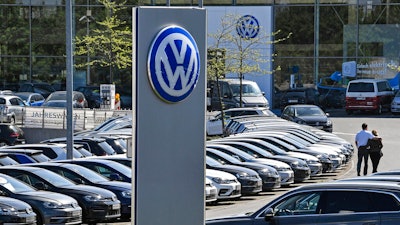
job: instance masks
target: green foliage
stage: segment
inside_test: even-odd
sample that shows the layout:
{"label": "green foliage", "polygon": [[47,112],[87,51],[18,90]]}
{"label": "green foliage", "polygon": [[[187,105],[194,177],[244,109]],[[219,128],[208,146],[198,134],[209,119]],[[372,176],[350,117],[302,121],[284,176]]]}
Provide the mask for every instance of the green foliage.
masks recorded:
{"label": "green foliage", "polygon": [[104,20],[95,22],[100,27],[92,30],[89,35],[79,36],[75,36],[75,55],[81,56],[85,56],[89,55],[91,60],[88,62],[82,62],[75,65],[76,67],[81,68],[90,65],[90,66],[95,65],[102,67],[109,67],[113,69],[124,69],[131,68],[132,64],[132,33],[129,26],[126,25],[126,22],[118,18],[118,12],[127,8],[125,6],[126,1],[119,3],[112,0],[97,0],[104,5],[106,13]]}

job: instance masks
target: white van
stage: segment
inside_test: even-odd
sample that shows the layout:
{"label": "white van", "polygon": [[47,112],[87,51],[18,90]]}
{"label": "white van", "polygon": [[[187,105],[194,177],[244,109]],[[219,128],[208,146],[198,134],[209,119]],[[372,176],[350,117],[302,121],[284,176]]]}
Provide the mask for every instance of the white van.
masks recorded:
{"label": "white van", "polygon": [[388,80],[382,79],[357,79],[349,82],[347,87],[346,94],[346,106],[345,106],[347,114],[351,114],[355,111],[372,111],[378,114],[381,114],[383,109],[390,111],[391,103],[394,96],[394,91],[389,84]]}
{"label": "white van", "polygon": [[[209,91],[208,96],[208,103],[207,107],[209,111],[221,110],[220,101],[220,96],[222,99],[223,109],[235,108],[240,107],[264,107],[269,108],[269,102],[265,97],[265,93],[261,91],[257,83],[253,81],[241,79],[243,80],[240,83],[240,79],[219,79],[219,86],[220,94],[218,94],[218,89],[216,81],[208,81],[208,87]],[[242,104],[240,104],[240,89],[242,92]],[[239,88],[242,86],[242,89]]]}

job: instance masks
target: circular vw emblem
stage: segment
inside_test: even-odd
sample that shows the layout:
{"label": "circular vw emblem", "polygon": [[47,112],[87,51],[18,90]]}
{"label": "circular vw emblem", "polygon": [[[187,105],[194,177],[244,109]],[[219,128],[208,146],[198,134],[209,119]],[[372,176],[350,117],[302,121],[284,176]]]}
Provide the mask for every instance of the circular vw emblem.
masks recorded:
{"label": "circular vw emblem", "polygon": [[148,57],[148,74],[151,85],[156,94],[162,99],[168,102],[173,103],[181,101],[190,95],[197,83],[199,75],[200,67],[199,51],[196,43],[190,33],[183,28],[174,26],[170,26],[160,31],[153,42]]}
{"label": "circular vw emblem", "polygon": [[258,20],[253,16],[249,15],[246,15],[242,17],[237,21],[236,28],[238,35],[242,38],[249,39],[254,38],[258,35],[260,27],[259,26]]}

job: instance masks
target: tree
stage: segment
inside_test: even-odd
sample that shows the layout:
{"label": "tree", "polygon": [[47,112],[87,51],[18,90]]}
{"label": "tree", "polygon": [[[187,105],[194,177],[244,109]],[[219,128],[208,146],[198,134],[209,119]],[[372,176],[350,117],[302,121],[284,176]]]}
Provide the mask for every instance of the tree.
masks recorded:
{"label": "tree", "polygon": [[[214,59],[209,59],[208,66],[208,80],[215,80],[224,77],[227,73],[236,74],[241,82],[243,79],[245,74],[255,74],[253,73],[264,75],[273,73],[275,69],[270,70],[264,69],[259,65],[271,61],[273,56],[269,56],[263,49],[265,49],[267,45],[278,43],[290,38],[291,34],[290,32],[286,37],[279,38],[281,31],[274,32],[269,36],[264,32],[262,32],[262,27],[256,24],[250,22],[251,16],[242,16],[230,14],[221,17],[220,26],[217,32],[209,35],[212,40],[211,43],[210,48],[223,50],[224,54],[222,59],[217,57]],[[257,31],[257,33],[251,33],[244,35],[240,35],[238,30],[240,30],[242,25],[250,29],[249,30]],[[242,85],[240,85],[240,107],[242,107]],[[208,58],[212,58],[210,54]]]}
{"label": "tree", "polygon": [[75,55],[82,56],[88,55],[91,60],[86,62],[78,63],[75,65],[78,69],[87,66],[97,65],[101,67],[109,67],[110,84],[113,82],[113,72],[116,69],[128,69],[132,67],[132,32],[126,22],[118,18],[118,12],[125,9],[126,0],[119,3],[114,0],[97,0],[105,6],[106,15],[104,21],[95,21],[99,28],[92,30],[91,34],[82,36],[75,36]]}

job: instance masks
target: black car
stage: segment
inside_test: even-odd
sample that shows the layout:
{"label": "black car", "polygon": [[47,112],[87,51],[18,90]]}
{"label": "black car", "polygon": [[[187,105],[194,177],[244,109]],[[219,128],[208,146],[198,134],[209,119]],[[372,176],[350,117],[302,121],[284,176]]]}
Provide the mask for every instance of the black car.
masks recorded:
{"label": "black car", "polygon": [[131,183],[116,181],[111,181],[105,177],[85,167],[78,165],[67,163],[58,163],[51,162],[47,163],[41,163],[29,164],[32,166],[43,168],[52,171],[65,177],[69,179],[78,184],[83,184],[103,188],[111,191],[117,196],[121,203],[121,219],[124,221],[130,221],[131,215],[131,191],[132,187]]}
{"label": "black car", "polygon": [[32,207],[28,204],[27,203],[13,198],[5,197],[0,196],[0,224],[17,225],[36,225],[36,215],[33,211]]}
{"label": "black car", "polygon": [[276,224],[284,225],[295,224],[318,224],[322,225],[333,224],[345,224],[349,225],[366,224],[400,224],[400,202],[398,197],[400,194],[400,189],[399,185],[393,182],[364,182],[350,181],[348,182],[337,182],[319,183],[301,186],[290,191],[276,198],[262,207],[257,211],[240,216],[236,216],[207,220],[205,224],[210,225],[246,225],[263,224],[267,225]]}
{"label": "black car", "polygon": [[63,162],[75,164],[83,166],[92,170],[112,180],[127,182],[131,183],[132,179],[132,170],[126,166],[121,164],[120,163],[109,160],[101,159],[101,157],[94,157],[92,158],[84,158],[72,160],[68,160],[56,161],[59,162]]}
{"label": "black car", "polygon": [[231,174],[235,176],[241,184],[241,194],[244,195],[250,195],[257,194],[262,191],[262,180],[256,171],[243,167],[232,165],[225,165],[214,159],[208,156],[206,156],[206,168],[208,169],[212,169],[226,172]]}
{"label": "black car", "polygon": [[36,220],[38,225],[47,224],[64,224],[73,225],[82,223],[82,209],[78,204],[77,200],[64,194],[54,192],[38,190],[27,184],[19,180],[20,177],[15,178],[2,173],[0,173],[0,195],[20,200],[28,203],[36,214]]}
{"label": "black car", "polygon": [[121,204],[114,193],[105,189],[86,185],[78,185],[54,172],[41,168],[36,168],[29,166],[4,166],[0,168],[0,172],[16,178],[38,189],[60,193],[67,195],[77,200],[82,210],[82,218],[84,223],[106,222],[118,219],[121,215]]}
{"label": "black car", "polygon": [[305,105],[294,105],[286,106],[281,114],[281,118],[300,124],[308,125],[328,132],[332,132],[333,128],[333,124],[329,117],[329,114],[325,113],[321,108],[315,105]]}
{"label": "black car", "polygon": [[83,93],[88,103],[88,107],[91,108],[100,108],[101,102],[102,104],[102,99],[100,95],[100,87],[98,86],[83,86],[75,89],[75,91],[79,91],[79,92]]}
{"label": "black car", "polygon": [[275,92],[275,97],[276,101],[280,103],[279,107],[282,109],[288,105],[301,104],[307,104],[318,105],[320,104],[319,97],[320,99],[320,94],[317,89],[313,88],[290,88],[292,89],[283,90],[276,93]]}
{"label": "black car", "polygon": [[14,145],[19,144],[23,144],[25,143],[25,139],[23,130],[14,124],[0,123],[0,146]]}

